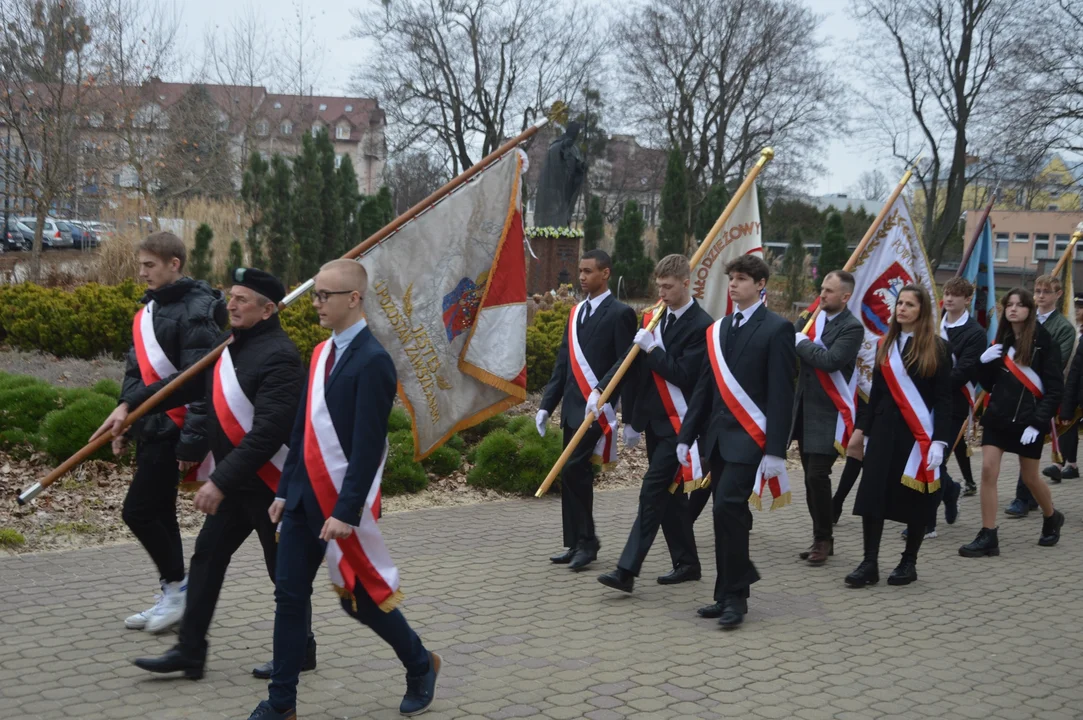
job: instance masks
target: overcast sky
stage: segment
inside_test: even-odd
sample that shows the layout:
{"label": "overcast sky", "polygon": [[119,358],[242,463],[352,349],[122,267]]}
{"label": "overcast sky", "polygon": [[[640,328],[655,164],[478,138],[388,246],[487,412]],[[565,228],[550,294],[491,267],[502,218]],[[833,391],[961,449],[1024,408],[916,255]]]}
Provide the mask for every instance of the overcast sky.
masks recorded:
{"label": "overcast sky", "polygon": [[[350,10],[361,5],[362,0],[304,0],[304,10],[318,36],[325,40],[323,66],[316,93],[346,94],[355,69],[365,56],[366,43],[349,37],[349,31],[354,22]],[[806,191],[812,194],[846,192],[863,171],[879,168],[894,183],[895,165],[885,153],[878,153],[852,138],[841,138],[830,143],[825,161],[827,173]],[[830,41],[825,54],[836,66],[844,81],[851,83],[860,82],[860,76],[849,70],[848,47],[859,34],[848,12],[849,0],[804,0],[819,14],[826,16],[819,32]],[[228,24],[234,14],[239,14],[249,0],[184,0],[180,3],[183,26],[183,43],[186,57],[203,57],[203,40],[206,30],[216,23]],[[297,0],[258,0],[258,7],[276,34],[268,41],[282,43],[281,31],[286,20],[293,21]]]}

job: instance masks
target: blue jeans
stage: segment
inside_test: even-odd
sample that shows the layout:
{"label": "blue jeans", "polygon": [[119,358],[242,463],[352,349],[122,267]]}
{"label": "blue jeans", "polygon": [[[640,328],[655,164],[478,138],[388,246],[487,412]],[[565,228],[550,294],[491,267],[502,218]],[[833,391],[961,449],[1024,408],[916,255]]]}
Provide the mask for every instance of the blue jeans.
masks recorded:
{"label": "blue jeans", "polygon": [[[296,707],[297,685],[308,639],[308,629],[305,622],[306,609],[311,598],[314,579],[325,553],[326,543],[319,539],[307,522],[303,502],[295,509],[285,511],[279,538],[276,571],[276,607],[274,631],[274,660],[268,699],[276,709],[284,710]],[[420,675],[428,672],[429,656],[421,641],[398,609],[386,614],[362,591],[356,595],[356,611],[349,600],[342,600],[343,609],[350,615],[371,628],[394,649],[409,675]]]}

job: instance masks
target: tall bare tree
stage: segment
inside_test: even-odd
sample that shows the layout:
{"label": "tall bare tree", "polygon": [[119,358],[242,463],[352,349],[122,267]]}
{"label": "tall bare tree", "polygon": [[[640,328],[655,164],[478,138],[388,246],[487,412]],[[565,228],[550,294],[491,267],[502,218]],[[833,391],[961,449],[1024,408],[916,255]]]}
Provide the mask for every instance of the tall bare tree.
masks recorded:
{"label": "tall bare tree", "polygon": [[305,7],[304,0],[298,0],[293,4],[291,14],[283,19],[282,36],[284,40],[274,76],[284,91],[300,97],[313,94],[314,89],[320,80],[326,55],[323,39],[317,32],[314,22],[316,16]]}
{"label": "tall bare tree", "polygon": [[858,178],[851,192],[863,199],[874,201],[882,201],[887,198],[892,188],[891,184],[883,172],[877,169],[870,171],[865,171]]}
{"label": "tall bare tree", "polygon": [[369,0],[368,9],[355,11],[354,37],[370,39],[376,44],[370,61],[364,64],[356,85],[359,91],[379,98],[388,114],[394,152],[415,145],[440,146],[451,160],[451,174],[456,174],[499,146],[507,137],[525,127],[557,100],[572,101],[585,83],[588,73],[601,71],[602,44],[596,9],[587,3],[570,3],[558,6],[543,0],[460,0],[454,3],[441,0]]}
{"label": "tall bare tree", "polygon": [[439,188],[449,179],[446,166],[434,158],[431,154],[421,151],[403,152],[389,161],[384,172],[384,183],[391,191],[395,216],[401,214]]}
{"label": "tall bare tree", "polygon": [[678,148],[686,158],[689,191],[696,209],[711,184],[729,181],[746,173],[766,144],[784,146],[772,168],[776,183],[807,181],[816,170],[819,153],[836,126],[843,90],[820,55],[821,43],[814,37],[820,19],[803,4],[792,0],[652,0],[617,24],[615,35],[625,107],[633,113],[632,120],[650,137],[652,129],[661,128],[667,145]]}
{"label": "tall bare tree", "polygon": [[[99,0],[93,17],[98,86],[88,107],[88,135],[106,138],[101,141],[89,140],[103,146],[98,159],[113,158],[131,180],[154,227],[159,227],[159,201],[157,194],[167,146],[165,138],[169,130],[169,117],[161,107],[151,85],[153,80],[178,71],[181,63],[177,47],[180,25],[178,6],[171,0]],[[99,172],[107,172],[113,169],[103,162]]]}
{"label": "tall bare tree", "polygon": [[0,91],[0,116],[11,128],[17,141],[23,191],[30,196],[37,219],[33,241],[30,274],[32,282],[40,279],[43,222],[55,200],[72,190],[77,180],[78,158],[77,139],[88,88],[94,80],[88,71],[88,49],[91,33],[84,8],[78,0],[3,0],[0,4],[0,22],[5,28],[0,54],[5,86]]}
{"label": "tall bare tree", "polygon": [[993,99],[1007,79],[999,72],[1013,44],[1018,41],[1024,0],[852,0],[852,11],[865,30],[866,42],[859,48],[861,66],[869,71],[875,91],[867,100],[875,127],[891,141],[895,157],[907,162],[920,152],[923,158],[915,174],[922,200],[914,209],[923,226],[923,238],[934,268],[939,264],[960,216],[967,182],[968,147],[981,133],[994,107]]}

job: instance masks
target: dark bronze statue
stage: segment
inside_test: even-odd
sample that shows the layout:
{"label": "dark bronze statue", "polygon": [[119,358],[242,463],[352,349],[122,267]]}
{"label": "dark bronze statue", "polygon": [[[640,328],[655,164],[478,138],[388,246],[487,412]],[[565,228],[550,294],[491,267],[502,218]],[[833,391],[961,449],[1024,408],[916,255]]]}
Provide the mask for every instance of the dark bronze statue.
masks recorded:
{"label": "dark bronze statue", "polygon": [[581,127],[578,122],[572,121],[568,125],[564,134],[554,140],[549,147],[538,183],[534,217],[534,226],[539,227],[566,227],[570,225],[571,217],[577,198],[585,177],[586,165],[582,155],[575,142]]}

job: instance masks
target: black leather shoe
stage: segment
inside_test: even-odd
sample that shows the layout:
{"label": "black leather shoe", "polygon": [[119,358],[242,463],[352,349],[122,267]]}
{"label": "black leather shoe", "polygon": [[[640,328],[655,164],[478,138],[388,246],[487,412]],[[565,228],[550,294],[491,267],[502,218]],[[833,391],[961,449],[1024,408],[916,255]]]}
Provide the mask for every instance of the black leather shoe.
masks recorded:
{"label": "black leather shoe", "polygon": [[961,492],[961,488],[960,484],[948,478],[943,495],[944,513],[946,523],[950,525],[955,523],[958,517],[959,511],[958,503]]}
{"label": "black leather shoe", "polygon": [[909,584],[917,580],[916,565],[914,562],[904,559],[900,563],[891,573],[887,581],[889,585],[897,586]]}
{"label": "black leather shoe", "polygon": [[567,564],[571,562],[577,550],[573,547],[559,554],[550,557],[550,561],[555,564]]}
{"label": "black leather shoe", "polygon": [[1079,470],[1077,466],[1068,465],[1063,468],[1061,472],[1061,478],[1066,480],[1067,479],[1079,479],[1080,475]]}
{"label": "black leather shoe", "polygon": [[846,585],[852,588],[861,588],[871,585],[877,584],[879,580],[878,567],[877,563],[867,560],[863,560],[855,570],[845,577],[845,581]]}
{"label": "black leather shoe", "polygon": [[297,716],[295,707],[285,711],[278,711],[267,701],[261,701],[254,711],[250,715],[248,720],[296,720]]}
{"label": "black leather shoe", "polygon": [[[315,670],[317,666],[316,653],[316,643],[314,637],[310,637],[306,647],[306,654],[300,670],[303,672]],[[267,661],[267,662],[252,669],[252,675],[257,678],[262,679],[270,679],[273,667],[273,661]]]}
{"label": "black leather shoe", "polygon": [[1059,511],[1055,510],[1052,515],[1044,519],[1040,537],[1038,544],[1047,547],[1056,545],[1059,540],[1060,532],[1065,520],[1064,515]]}
{"label": "black leather shoe", "polygon": [[1062,468],[1054,463],[1042,469],[1042,474],[1050,479],[1052,483],[1057,484],[1061,483],[1062,479]]}
{"label": "black leather shoe", "polygon": [[979,532],[975,540],[959,548],[958,552],[960,556],[973,558],[999,555],[999,548],[997,528],[990,529],[982,528]]}
{"label": "black leather shoe", "polygon": [[204,676],[205,653],[197,655],[185,651],[177,645],[158,658],[137,658],[133,662],[138,668],[155,673],[163,673],[182,672],[185,678],[196,680],[200,679]]}
{"label": "black leather shoe", "polygon": [[679,584],[685,582],[701,580],[701,568],[697,565],[682,565],[675,568],[670,572],[657,578],[658,584],[667,585]]}
{"label": "black leather shoe", "polygon": [[598,582],[610,588],[629,594],[633,592],[635,577],[629,572],[618,567],[616,570],[601,575],[597,577]]}
{"label": "black leather shoe", "polygon": [[597,558],[597,549],[587,550],[589,549],[577,549],[569,565],[569,569],[577,572],[585,568]]}
{"label": "black leather shoe", "polygon": [[697,614],[701,617],[711,619],[720,618],[724,611],[723,603],[717,602],[714,604],[702,607],[697,610]]}
{"label": "black leather shoe", "polygon": [[740,608],[733,604],[727,604],[721,616],[718,621],[719,626],[726,630],[731,630],[736,628],[742,624],[745,613]]}

